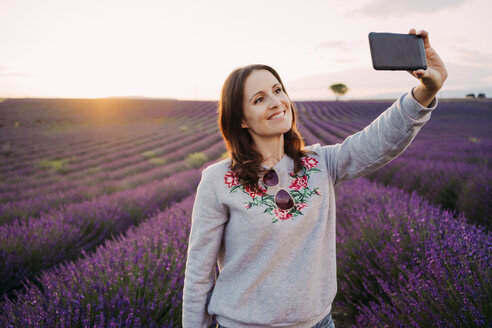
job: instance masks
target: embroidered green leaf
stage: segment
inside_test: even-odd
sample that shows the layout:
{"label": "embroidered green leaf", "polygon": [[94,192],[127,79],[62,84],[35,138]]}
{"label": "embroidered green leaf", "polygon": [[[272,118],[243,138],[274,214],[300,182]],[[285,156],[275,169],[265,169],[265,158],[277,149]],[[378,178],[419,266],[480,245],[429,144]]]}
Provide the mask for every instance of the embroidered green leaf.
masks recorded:
{"label": "embroidered green leaf", "polygon": [[233,193],[231,192],[236,192],[241,186],[242,185],[238,185],[231,187],[231,188],[230,192]]}
{"label": "embroidered green leaf", "polygon": [[297,193],[294,195],[292,195],[294,199],[295,202],[297,203],[302,202],[303,197],[304,198],[302,194],[301,193]]}
{"label": "embroidered green leaf", "polygon": [[274,197],[271,195],[265,195],[267,196],[262,196],[261,201],[264,204],[268,206],[275,206],[275,204]]}
{"label": "embroidered green leaf", "polygon": [[309,197],[311,193],[309,189],[307,188],[306,188],[302,190],[302,194],[303,198],[308,197]]}
{"label": "embroidered green leaf", "polygon": [[300,191],[296,190],[291,190],[293,191],[290,191],[291,196],[295,197],[299,197],[303,195],[302,194]]}

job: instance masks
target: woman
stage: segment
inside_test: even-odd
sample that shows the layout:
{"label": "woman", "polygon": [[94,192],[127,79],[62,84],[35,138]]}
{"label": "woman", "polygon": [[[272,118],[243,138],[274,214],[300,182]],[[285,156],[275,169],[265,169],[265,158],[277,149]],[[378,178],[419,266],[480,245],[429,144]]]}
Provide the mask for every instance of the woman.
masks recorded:
{"label": "woman", "polygon": [[[335,197],[334,185],[373,172],[400,154],[411,142],[437,105],[436,95],[448,74],[437,53],[431,48],[427,32],[421,31],[426,52],[428,69],[409,72],[421,82],[412,91],[403,95],[389,108],[365,129],[345,139],[341,144],[322,146],[318,144],[305,147],[296,127],[296,114],[279,76],[272,68],[264,65],[250,65],[236,69],[227,78],[221,93],[218,122],[230,157],[210,166],[203,171],[193,210],[185,275],[183,301],[183,328],[207,328],[215,315],[219,327],[235,328],[248,327],[334,327],[331,315],[331,306],[337,290],[336,273]],[[216,277],[214,267],[218,261],[220,276]],[[409,34],[417,34],[412,28]]]}

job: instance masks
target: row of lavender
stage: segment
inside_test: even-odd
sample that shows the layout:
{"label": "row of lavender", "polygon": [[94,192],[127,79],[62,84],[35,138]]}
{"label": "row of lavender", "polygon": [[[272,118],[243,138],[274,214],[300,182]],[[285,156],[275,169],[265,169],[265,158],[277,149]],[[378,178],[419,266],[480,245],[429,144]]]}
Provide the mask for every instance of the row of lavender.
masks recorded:
{"label": "row of lavender", "polygon": [[[63,175],[61,179],[51,184],[53,176],[32,170],[26,170],[25,160],[35,161],[28,150],[18,156],[18,165],[8,165],[4,167],[18,167],[25,178],[15,186],[26,197],[0,204],[0,294],[5,292],[11,295],[14,289],[20,286],[24,278],[34,278],[39,272],[61,262],[79,257],[82,251],[90,251],[110,237],[124,232],[127,228],[144,220],[151,212],[166,207],[170,200],[182,198],[191,192],[190,183],[196,182],[190,172],[178,173],[190,169],[186,156],[198,151],[207,159],[218,159],[225,150],[217,131],[214,114],[215,109],[210,102],[192,102],[185,108],[181,102],[174,102],[174,106],[183,111],[169,110],[159,114],[156,110],[144,113],[148,120],[164,114],[169,124],[162,124],[159,133],[152,129],[153,122],[147,122],[151,133],[138,135],[139,145],[134,145],[127,140],[125,145],[120,144],[118,137],[132,131],[133,124],[126,124],[125,129],[109,124],[104,127],[113,132],[108,134],[105,146],[98,149],[93,143],[78,142],[91,151],[75,147],[77,139],[84,140],[75,126],[75,133],[71,137],[74,142],[73,152],[88,152],[79,161],[78,172]],[[61,144],[59,149],[40,150],[36,156],[66,156],[71,151]],[[32,128],[22,126],[1,135],[4,140],[15,140],[16,135]],[[141,152],[150,150],[154,158],[159,157],[163,162],[151,166]],[[51,141],[38,137],[30,142],[35,145]],[[95,165],[102,171],[91,175],[89,170]],[[60,132],[59,139],[68,135],[64,132]],[[6,193],[10,185],[6,183],[3,186]]]}
{"label": "row of lavender", "polygon": [[[0,166],[0,172],[9,169],[27,166],[41,157],[63,157],[67,155],[84,155],[88,151],[92,152],[99,148],[103,149],[108,146],[142,141],[150,135],[164,132],[163,128],[168,129],[174,125],[181,116],[185,117],[191,112],[184,102],[164,102],[156,104],[149,108],[148,103],[143,101],[129,109],[125,104],[114,104],[112,111],[118,110],[118,113],[113,113],[111,122],[102,123],[97,121],[90,124],[86,117],[100,115],[100,120],[108,122],[108,112],[101,113],[101,109],[97,102],[91,107],[87,107],[82,100],[59,100],[54,104],[47,100],[31,100],[28,107],[22,100],[16,99],[0,102],[0,110],[5,118],[10,124],[2,128],[1,143],[10,147],[10,151]],[[130,110],[139,117],[133,121],[123,120],[124,114]],[[63,128],[54,128],[57,120],[68,121],[71,123]],[[31,121],[38,120],[41,115],[43,124],[33,125]],[[14,126],[13,122],[19,122],[18,126]],[[132,129],[127,129],[130,124]]]}
{"label": "row of lavender", "polygon": [[[204,149],[211,144],[213,149],[220,139],[216,132],[212,108],[209,102],[204,103],[196,103],[194,108],[184,108],[175,118],[165,111],[160,115],[167,115],[168,119],[176,123],[177,119],[187,122],[186,131],[176,131],[172,125],[164,125],[160,133],[153,133],[143,141],[141,136],[138,146],[128,144],[102,148],[99,155],[96,147],[91,151],[82,150],[76,147],[72,149],[73,153],[84,151],[88,154],[77,161],[81,164],[72,166],[73,173],[60,175],[43,169],[41,174],[29,173],[22,181],[15,184],[3,183],[0,198],[4,200],[0,207],[0,223],[7,223],[19,218],[26,219],[33,216],[40,215],[59,206],[91,199],[100,195],[133,188],[137,186],[163,177],[162,172],[168,172],[166,166],[183,159],[190,153]],[[106,129],[113,131],[108,142],[116,141],[125,136],[127,132],[133,131],[132,126],[122,131],[110,126]],[[190,110],[199,113],[190,119],[185,117],[191,114]],[[43,157],[50,155],[54,156],[55,149],[49,154],[37,154]],[[36,139],[33,144],[42,143],[43,140]],[[62,148],[61,152],[65,154],[68,150]],[[78,135],[78,139],[83,139],[83,135]],[[59,152],[56,157],[64,157]],[[18,162],[24,162],[24,158],[20,158]],[[145,115],[152,117],[152,112]],[[46,176],[41,175],[46,171]]]}
{"label": "row of lavender", "polygon": [[[430,121],[424,126],[408,149],[398,158],[368,178],[411,191],[415,190],[436,204],[465,214],[469,222],[490,228],[492,227],[492,218],[490,214],[492,210],[492,131],[489,124],[492,119],[492,102],[441,102],[437,109],[433,112]],[[298,104],[303,133],[308,141],[330,144],[342,142],[345,137],[361,129],[379,115],[391,103],[366,102],[367,112],[353,111],[354,102],[346,102],[347,112],[345,116],[341,112],[344,106],[331,102],[304,102]]]}
{"label": "row of lavender", "polygon": [[[110,158],[100,157],[92,166],[88,166],[77,172],[62,175],[51,171],[49,176],[46,178],[31,176],[27,178],[1,193],[3,203],[10,201],[20,201],[26,199],[30,199],[44,193],[51,192],[63,192],[81,185],[92,185],[94,181],[102,182],[115,179],[120,180],[129,176],[133,176],[159,164],[166,164],[171,157],[165,156],[179,151],[182,147],[198,141],[208,136],[215,131],[211,132],[194,133],[189,135],[180,135],[182,139],[177,139],[173,137],[164,138],[158,142],[151,142],[153,149],[164,150],[168,153],[158,153],[157,150],[148,152],[142,152],[137,148],[127,145],[127,149],[124,150],[112,149]],[[35,179],[31,183],[29,179]],[[118,157],[118,152],[122,155]]]}
{"label": "row of lavender", "polygon": [[[120,154],[130,158],[126,160],[141,160],[141,158],[134,158],[136,154],[140,155],[152,152],[155,157],[162,154],[161,147],[167,143],[174,142],[194,134],[197,129],[204,130],[211,130],[214,117],[211,105],[206,103],[194,108],[187,108],[177,113],[164,111],[162,121],[155,123],[152,119],[151,113],[144,113],[150,121],[145,124],[130,124],[104,127],[105,134],[101,134],[97,126],[88,128],[75,127],[68,132],[58,133],[57,138],[65,142],[60,144],[54,144],[50,138],[39,136],[30,140],[31,146],[19,147],[18,151],[24,152],[8,159],[13,161],[13,165],[6,164],[4,159],[1,166],[2,174],[9,178],[17,176],[31,178],[11,185],[6,178],[0,189],[2,193],[0,199],[16,195],[2,194],[16,188],[24,191],[32,186],[42,186],[52,182],[56,179],[71,180],[76,179],[78,180],[95,167],[100,171],[111,171],[115,169],[114,162]],[[41,159],[63,159],[70,158],[69,167],[64,171],[62,176],[44,168],[38,164]],[[27,128],[7,129],[5,133],[12,138],[18,135],[25,135]],[[40,147],[44,146],[49,143],[49,150],[34,150]],[[39,128],[38,133],[44,132],[43,128]],[[91,142],[87,143],[87,136]]]}
{"label": "row of lavender", "polygon": [[[143,220],[149,212],[166,206],[170,198],[183,196],[183,190],[188,190],[189,186],[194,180],[189,175],[189,167],[184,160],[174,162],[158,170],[159,180],[151,180],[132,189],[117,192],[110,194],[102,194],[92,199],[78,203],[70,203],[58,209],[53,209],[38,217],[32,217],[25,220],[16,220],[9,224],[0,226],[0,287],[0,293],[9,292],[14,288],[18,287],[24,278],[34,276],[40,271],[60,262],[77,257],[82,249],[91,249],[112,235],[125,231],[126,228]],[[220,142],[214,144],[203,151],[207,158],[219,158],[224,151],[224,146]]]}
{"label": "row of lavender", "polygon": [[[76,180],[64,180],[44,188],[37,188],[29,198],[17,200],[11,200],[0,205],[0,224],[9,223],[18,219],[27,220],[31,217],[41,215],[62,205],[93,199],[101,195],[129,189],[161,178],[168,174],[168,166],[175,166],[176,162],[181,162],[182,166],[186,167],[185,159],[190,153],[205,150],[205,154],[209,153],[208,147],[212,147],[210,156],[215,156],[216,145],[221,144],[220,137],[215,133],[195,133],[192,138],[185,138],[162,148],[170,150],[167,156],[160,157],[164,160],[156,165],[146,160],[140,160],[140,155],[135,155],[138,159],[128,162],[124,155],[119,161],[115,161],[114,165],[121,166],[110,172],[99,172],[80,179],[80,183]],[[120,162],[128,163],[122,166]]]}
{"label": "row of lavender", "polygon": [[150,213],[167,206],[170,201],[179,199],[191,193],[194,188],[194,184],[199,177],[199,173],[192,171],[185,171],[178,174],[179,168],[179,164],[168,169],[174,171],[173,176],[166,179],[125,191],[105,196],[101,196],[96,199],[80,203],[75,203],[46,215],[23,222],[17,221],[12,224],[0,226],[0,294],[5,292],[10,293],[14,289],[19,287],[24,279],[34,277],[41,271],[61,262],[79,257],[82,251],[92,250],[106,239],[123,232],[131,226],[137,224],[146,218]]}
{"label": "row of lavender", "polygon": [[[338,229],[337,227],[339,288],[334,308],[354,309],[358,314],[354,320],[356,327],[484,327],[492,323],[490,284],[492,280],[491,260],[492,250],[492,235],[430,204],[420,196],[369,182],[363,178],[339,186],[337,193]],[[18,293],[16,299],[5,299],[0,306],[0,324],[5,327],[63,327],[67,326],[116,327],[180,327],[183,278],[193,196],[183,201],[156,215],[137,228],[132,228],[123,236],[107,242],[94,253],[81,259],[44,272],[38,286],[28,283],[26,293]]]}

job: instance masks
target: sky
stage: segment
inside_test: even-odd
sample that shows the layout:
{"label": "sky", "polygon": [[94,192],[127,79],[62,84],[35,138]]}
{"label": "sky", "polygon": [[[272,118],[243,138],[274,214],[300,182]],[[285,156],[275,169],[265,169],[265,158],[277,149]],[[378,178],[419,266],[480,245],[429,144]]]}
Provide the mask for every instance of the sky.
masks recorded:
{"label": "sky", "polygon": [[438,97],[463,97],[468,93],[492,95],[492,0],[371,0],[336,1],[326,0],[282,1],[254,0],[242,1],[220,0],[139,1],[111,0],[42,0],[0,0],[0,98],[36,97],[57,98],[138,97],[214,100],[218,99],[222,85],[230,72],[237,67],[255,63],[269,64],[279,73],[292,100],[331,100],[336,98],[328,86],[334,83],[345,83],[349,89],[343,99],[393,98],[409,90],[420,82],[404,71],[375,71],[372,66],[368,38],[370,32],[408,33],[410,28],[428,30],[431,46],[440,54],[450,74]]}

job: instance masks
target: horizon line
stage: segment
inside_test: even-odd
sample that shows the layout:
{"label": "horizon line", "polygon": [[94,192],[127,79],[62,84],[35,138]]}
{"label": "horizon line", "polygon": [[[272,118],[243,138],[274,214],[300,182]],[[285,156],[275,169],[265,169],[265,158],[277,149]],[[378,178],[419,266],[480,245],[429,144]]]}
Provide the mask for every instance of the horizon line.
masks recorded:
{"label": "horizon line", "polygon": [[[11,99],[18,100],[22,99],[57,100],[105,100],[103,99],[112,100],[161,100],[184,101],[209,101],[218,102],[220,99],[200,98],[185,98],[163,97],[132,96],[116,96],[94,97],[29,97],[31,96],[23,97],[0,97],[0,103],[6,100]],[[387,97],[377,97],[373,98],[369,97],[364,98],[352,97],[341,98],[337,100],[332,98],[326,99],[328,98],[291,98],[292,102],[309,101],[359,101],[375,101],[379,100],[383,101],[390,100],[396,100],[400,96],[395,96],[393,97],[389,96]],[[469,100],[476,99],[481,100],[492,99],[489,97],[465,97],[437,97],[438,99],[447,100]]]}

